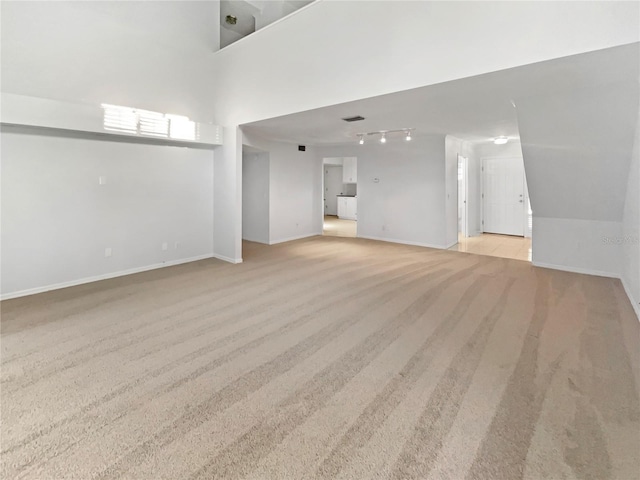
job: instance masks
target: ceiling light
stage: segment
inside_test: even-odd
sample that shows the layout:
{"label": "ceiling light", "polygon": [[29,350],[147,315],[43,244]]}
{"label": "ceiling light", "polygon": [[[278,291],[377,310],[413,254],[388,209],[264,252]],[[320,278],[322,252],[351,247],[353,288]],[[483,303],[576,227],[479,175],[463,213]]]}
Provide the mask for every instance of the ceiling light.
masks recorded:
{"label": "ceiling light", "polygon": [[411,136],[411,130],[407,130],[406,135],[406,141],[411,141],[412,137]]}
{"label": "ceiling light", "polygon": [[359,144],[362,145],[364,144],[364,134],[360,134],[358,135],[359,137]]}
{"label": "ceiling light", "polygon": [[494,144],[498,145],[502,145],[507,143],[508,142],[508,138],[504,136],[499,136],[501,137],[496,137],[494,140]]}
{"label": "ceiling light", "polygon": [[381,132],[381,136],[380,141],[382,143],[386,143],[386,132]]}

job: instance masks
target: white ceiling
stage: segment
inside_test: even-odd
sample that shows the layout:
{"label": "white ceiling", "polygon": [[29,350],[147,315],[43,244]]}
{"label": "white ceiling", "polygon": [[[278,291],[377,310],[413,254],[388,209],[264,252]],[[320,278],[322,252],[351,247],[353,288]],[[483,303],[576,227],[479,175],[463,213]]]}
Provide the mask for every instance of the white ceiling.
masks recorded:
{"label": "white ceiling", "polygon": [[[599,87],[637,80],[640,51],[637,43],[529,65],[464,79],[346,103],[246,124],[244,130],[273,140],[310,145],[335,145],[356,142],[358,133],[407,128],[416,128],[414,135],[429,134],[449,134],[474,142],[484,142],[501,135],[518,138],[517,112],[511,103],[528,97],[551,96],[566,91]],[[341,118],[355,115],[364,115],[365,121],[345,123]],[[376,81],[362,78],[363,82]]]}

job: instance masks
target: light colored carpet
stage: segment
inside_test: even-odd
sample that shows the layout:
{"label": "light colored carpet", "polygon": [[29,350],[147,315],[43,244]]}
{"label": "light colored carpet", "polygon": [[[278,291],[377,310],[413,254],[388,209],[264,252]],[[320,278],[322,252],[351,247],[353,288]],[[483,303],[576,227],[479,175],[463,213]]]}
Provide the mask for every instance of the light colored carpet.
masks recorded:
{"label": "light colored carpet", "polygon": [[520,261],[338,237],[318,237],[269,247],[247,242],[242,266],[209,260],[81,286],[2,303],[2,478],[57,479],[314,479],[633,479],[640,473],[640,326],[618,280],[539,269]]}

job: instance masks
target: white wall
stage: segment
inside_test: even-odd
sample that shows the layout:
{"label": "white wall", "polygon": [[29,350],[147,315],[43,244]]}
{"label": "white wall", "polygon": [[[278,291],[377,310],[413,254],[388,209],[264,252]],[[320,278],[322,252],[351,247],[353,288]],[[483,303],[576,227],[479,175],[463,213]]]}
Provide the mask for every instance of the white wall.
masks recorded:
{"label": "white wall", "polygon": [[638,81],[631,82],[627,81],[559,94],[532,97],[518,101],[518,119],[527,179],[533,213],[532,247],[534,264],[601,275],[620,276],[622,265],[621,245],[610,243],[622,235],[622,224],[634,136],[638,113]]}
{"label": "white wall", "polygon": [[[2,267],[2,294],[76,282],[213,254],[213,183],[214,151],[108,141],[86,134],[79,138],[40,136],[30,129],[28,134],[3,133],[2,158]],[[51,105],[83,104],[93,106],[108,103],[182,115],[207,123],[213,120],[210,82],[213,75],[211,55],[218,45],[219,2],[168,1],[164,2],[90,2],[62,1],[54,2],[1,2],[1,92],[55,100]],[[223,228],[230,232],[233,254],[239,242],[240,211],[232,217],[221,217]],[[39,113],[54,116],[53,124],[61,124],[63,112],[56,107]],[[224,200],[241,190],[221,186]],[[113,180],[98,189],[97,180],[99,174]],[[104,259],[104,247],[113,247],[113,257]],[[224,163],[221,148],[215,162]],[[168,242],[168,251],[160,250],[161,243]],[[242,164],[234,158],[233,169]],[[234,208],[242,203],[234,197]]]}
{"label": "white wall", "polygon": [[[2,229],[1,233],[2,263],[2,293],[4,297],[31,290],[35,291],[138,269],[142,269],[213,255],[213,151],[177,147],[123,143],[84,138],[71,138],[21,133],[9,128],[2,132]],[[105,258],[106,247],[112,248],[112,257]],[[106,176],[106,185],[99,185],[99,176]],[[164,252],[161,245],[166,242],[168,249]]]}
{"label": "white wall", "polygon": [[269,240],[269,155],[257,153],[243,153],[242,176],[243,185],[242,192],[242,239],[268,244]]}
{"label": "white wall", "polygon": [[633,81],[624,81],[595,88],[571,90],[551,95],[539,95],[519,100],[517,110],[522,149],[534,216],[602,221],[621,221],[638,109],[638,85],[637,78]]}
{"label": "white wall", "polygon": [[[224,125],[243,123],[447,81],[640,40],[638,29],[639,5],[635,2],[503,2],[319,1],[281,21],[261,30],[215,54],[213,59],[216,72],[214,87],[217,123]],[[395,21],[399,12],[403,21]]]}
{"label": "white wall", "polygon": [[350,145],[331,147],[317,147],[318,158],[326,157],[351,156],[357,157],[358,173],[357,191],[358,199],[358,237],[443,248],[447,246],[445,212],[445,136],[433,136],[415,136],[410,143],[396,138],[390,139],[383,145],[377,142],[369,142],[362,145]]}
{"label": "white wall", "polygon": [[622,236],[621,240],[622,246],[622,279],[627,292],[639,318],[640,318],[640,112],[636,127],[636,132],[628,179],[628,183],[622,225]]}
{"label": "white wall", "polygon": [[219,46],[219,1],[108,2],[46,1],[30,2],[4,1],[0,4],[2,76],[2,91],[31,96],[93,104],[108,103],[184,115],[205,122],[213,121],[212,97],[210,85],[213,75],[212,54]]}
{"label": "white wall", "polygon": [[475,144],[476,155],[480,158],[511,158],[516,157],[523,158],[522,149],[520,141],[516,140],[509,140],[508,143],[501,145],[497,145],[492,142],[488,142]]}
{"label": "white wall", "polygon": [[322,218],[323,214],[321,185],[322,181],[322,164],[316,161],[316,155],[313,148],[308,147],[305,152],[298,151],[298,145],[268,141],[255,136],[244,135],[245,144],[269,153],[269,243],[273,244],[314,235],[322,235]]}
{"label": "white wall", "polygon": [[573,219],[547,218],[533,216],[532,263],[537,266],[541,266],[582,273],[614,277],[619,277],[621,266],[620,245],[614,242],[622,236],[622,226],[620,222],[606,222],[589,220]]}
{"label": "white wall", "polygon": [[214,168],[214,253],[219,258],[234,263],[242,263],[242,164],[241,160],[242,152],[242,133],[238,127],[224,127],[223,146],[215,149]]}

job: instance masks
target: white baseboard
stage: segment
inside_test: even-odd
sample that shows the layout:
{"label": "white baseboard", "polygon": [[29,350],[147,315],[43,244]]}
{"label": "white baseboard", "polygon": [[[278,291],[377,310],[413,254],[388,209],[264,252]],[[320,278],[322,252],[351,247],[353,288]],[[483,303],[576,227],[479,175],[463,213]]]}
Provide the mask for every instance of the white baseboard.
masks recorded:
{"label": "white baseboard", "polygon": [[415,242],[388,238],[369,236],[357,235],[358,238],[394,243],[430,248],[439,249],[446,249],[456,244],[454,243],[448,247],[446,246]]}
{"label": "white baseboard", "polygon": [[639,321],[640,319],[640,299],[634,299],[630,288],[628,284],[625,280],[624,278],[620,278],[621,281],[624,289],[638,318]]}
{"label": "white baseboard", "polygon": [[220,254],[215,254],[215,253],[211,255],[212,257],[229,263],[235,264],[239,264],[243,262],[243,258],[233,258],[225,256]]}
{"label": "white baseboard", "polygon": [[315,233],[305,234],[298,236],[290,237],[269,242],[269,245],[273,245],[286,242],[297,240],[310,237],[322,235],[322,232],[319,232]]}
{"label": "white baseboard", "polygon": [[265,241],[257,239],[247,237],[243,237],[242,239],[243,241],[247,241],[257,243],[268,245],[269,244],[268,241]]}
{"label": "white baseboard", "polygon": [[45,292],[79,285],[133,274],[161,268],[183,264],[210,258],[212,258],[216,255],[210,254],[197,256],[183,259],[173,260],[156,264],[119,271],[65,282],[39,287],[12,292],[0,295],[0,300],[6,300]]}
{"label": "white baseboard", "polygon": [[551,264],[540,262],[532,261],[532,265],[536,267],[546,268],[576,273],[598,276],[613,278],[620,278],[620,274],[613,272],[601,271],[597,270],[579,267],[574,267],[562,265]]}

